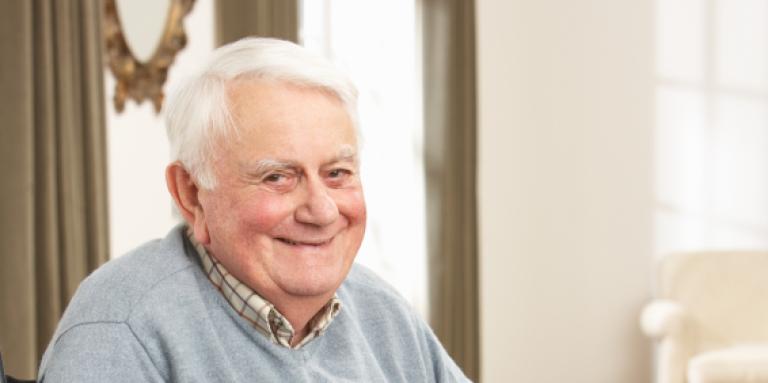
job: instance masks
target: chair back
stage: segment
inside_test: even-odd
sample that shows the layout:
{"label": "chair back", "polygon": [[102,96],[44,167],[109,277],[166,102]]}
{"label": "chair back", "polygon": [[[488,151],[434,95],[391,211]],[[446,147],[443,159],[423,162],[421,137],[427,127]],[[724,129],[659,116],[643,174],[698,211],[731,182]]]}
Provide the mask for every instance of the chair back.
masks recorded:
{"label": "chair back", "polygon": [[660,293],[661,297],[679,302],[684,307],[686,315],[693,324],[694,338],[699,340],[697,352],[738,343],[768,342],[768,251],[734,251],[732,252],[710,252],[680,253],[667,256],[662,263],[660,277]]}

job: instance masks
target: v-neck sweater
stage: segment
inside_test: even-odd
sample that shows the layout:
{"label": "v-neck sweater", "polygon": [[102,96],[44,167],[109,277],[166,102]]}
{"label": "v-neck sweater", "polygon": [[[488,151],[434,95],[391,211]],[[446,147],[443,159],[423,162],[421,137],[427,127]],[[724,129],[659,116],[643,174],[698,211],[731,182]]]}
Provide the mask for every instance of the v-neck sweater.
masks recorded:
{"label": "v-neck sweater", "polygon": [[387,382],[445,382],[468,381],[464,375],[447,354],[427,325],[394,290],[369,270],[355,264],[336,294],[344,303],[344,308],[321,336],[299,349],[290,349],[273,343],[236,312],[203,273],[193,247],[185,238],[184,227],[179,225],[163,239],[150,242],[127,254],[103,265],[83,282],[66,310],[42,360],[38,379],[43,382]]}

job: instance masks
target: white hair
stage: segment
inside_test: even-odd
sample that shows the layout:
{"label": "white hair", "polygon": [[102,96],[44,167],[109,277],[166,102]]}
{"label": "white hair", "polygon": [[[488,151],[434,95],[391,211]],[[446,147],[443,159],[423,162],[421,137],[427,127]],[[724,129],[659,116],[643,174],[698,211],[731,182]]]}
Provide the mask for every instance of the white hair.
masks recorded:
{"label": "white hair", "polygon": [[274,80],[324,90],[337,97],[345,107],[355,127],[357,127],[357,91],[350,79],[327,60],[292,42],[268,38],[245,38],[215,50],[210,61],[199,74],[188,79],[171,97],[167,105],[166,122],[172,161],[179,161],[187,170],[198,185],[206,189],[213,189],[216,185],[216,180],[212,167],[212,161],[218,140],[230,138],[238,133],[238,128],[229,110],[227,91],[227,86],[231,81],[254,79]]}

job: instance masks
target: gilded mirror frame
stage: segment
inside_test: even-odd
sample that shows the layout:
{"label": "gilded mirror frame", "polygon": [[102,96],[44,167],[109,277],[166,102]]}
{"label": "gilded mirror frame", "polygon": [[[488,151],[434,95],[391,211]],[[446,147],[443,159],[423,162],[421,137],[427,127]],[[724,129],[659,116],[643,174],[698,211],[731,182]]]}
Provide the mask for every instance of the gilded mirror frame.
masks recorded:
{"label": "gilded mirror frame", "polygon": [[187,40],[183,25],[184,18],[191,10],[195,0],[172,0],[166,17],[162,35],[151,58],[147,61],[140,61],[132,52],[125,38],[123,29],[116,6],[116,0],[104,0],[104,16],[105,60],[116,80],[115,91],[113,101],[115,109],[120,113],[124,110],[126,99],[132,99],[138,104],[148,99],[153,103],[155,111],[159,113],[164,99],[163,86],[167,78],[168,71],[178,52],[185,47]]}

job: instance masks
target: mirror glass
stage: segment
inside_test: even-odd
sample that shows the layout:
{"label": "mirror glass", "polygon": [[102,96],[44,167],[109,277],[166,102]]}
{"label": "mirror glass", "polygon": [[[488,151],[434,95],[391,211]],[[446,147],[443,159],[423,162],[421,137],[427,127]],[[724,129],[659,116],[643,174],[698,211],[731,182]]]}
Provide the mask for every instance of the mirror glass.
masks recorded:
{"label": "mirror glass", "polygon": [[142,62],[146,62],[150,60],[154,54],[162,38],[169,12],[172,0],[116,0],[116,6],[125,39],[129,47],[138,61]]}

